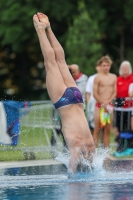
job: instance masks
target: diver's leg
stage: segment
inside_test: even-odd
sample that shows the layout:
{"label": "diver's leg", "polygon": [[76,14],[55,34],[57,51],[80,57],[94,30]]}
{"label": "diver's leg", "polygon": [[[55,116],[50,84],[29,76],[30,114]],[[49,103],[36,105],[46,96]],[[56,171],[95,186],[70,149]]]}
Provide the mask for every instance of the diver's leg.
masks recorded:
{"label": "diver's leg", "polygon": [[44,63],[46,71],[46,83],[48,92],[51,99],[53,103],[57,102],[63,94],[65,90],[67,87],[65,84],[61,74],[59,68],[55,59],[55,54],[53,49],[50,44],[45,31],[46,27],[46,23],[40,21],[37,15],[34,15],[33,18],[34,25],[39,39],[42,52],[44,59]]}
{"label": "diver's leg", "polygon": [[[62,76],[65,83],[67,87],[77,87],[75,82],[69,71],[68,67],[66,63],[65,58],[64,51],[61,45],[55,36],[51,28],[50,24],[51,23],[47,23],[47,27],[46,32],[48,38],[51,45],[54,50],[55,54],[55,58]],[[46,19],[49,22],[48,17],[45,15],[41,13],[38,13],[39,20],[43,23]]]}

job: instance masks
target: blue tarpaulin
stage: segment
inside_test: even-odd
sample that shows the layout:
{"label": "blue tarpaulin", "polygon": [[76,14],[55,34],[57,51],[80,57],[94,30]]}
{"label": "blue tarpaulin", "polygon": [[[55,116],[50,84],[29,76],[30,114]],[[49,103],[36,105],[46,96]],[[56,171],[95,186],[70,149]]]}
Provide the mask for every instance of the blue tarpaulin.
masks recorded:
{"label": "blue tarpaulin", "polygon": [[[20,108],[29,107],[31,106],[31,102],[24,102],[9,100],[5,101],[2,101],[2,103],[3,103],[6,115],[7,127],[7,132],[11,138],[12,140],[12,145],[15,146],[18,144],[19,133],[20,129],[20,124],[19,120],[21,116],[22,117],[19,111]],[[27,114],[26,111],[25,114]]]}

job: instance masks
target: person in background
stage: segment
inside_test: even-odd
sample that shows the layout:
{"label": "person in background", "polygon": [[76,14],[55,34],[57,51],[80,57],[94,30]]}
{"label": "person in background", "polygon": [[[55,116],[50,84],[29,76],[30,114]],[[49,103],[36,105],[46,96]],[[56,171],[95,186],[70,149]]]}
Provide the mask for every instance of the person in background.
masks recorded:
{"label": "person in background", "polygon": [[[116,99],[117,97],[115,104],[116,102],[116,107],[123,107],[127,108],[128,107],[130,102],[125,100],[125,98],[129,97],[129,86],[133,81],[132,69],[131,65],[129,61],[123,61],[120,66],[119,71],[119,76],[117,78],[117,92]],[[122,131],[130,128],[129,126],[127,129],[128,123],[128,115],[132,114],[131,113],[130,111],[128,112],[119,111],[115,111],[114,129],[114,133],[116,138],[119,134],[120,130]],[[123,122],[121,122],[121,121],[121,116],[122,114]]]}
{"label": "person in background", "polygon": [[112,124],[113,110],[113,106],[112,102],[113,100],[116,96],[116,75],[109,72],[112,64],[112,61],[109,56],[104,56],[99,60],[99,64],[101,68],[100,73],[95,77],[94,81],[94,85],[93,90],[94,98],[96,99],[95,110],[94,121],[95,119],[95,126],[93,134],[93,137],[96,147],[98,147],[98,142],[99,138],[100,128],[104,128],[103,131],[103,142],[104,148],[108,148],[109,147],[110,139],[110,132]]}
{"label": "person in background", "polygon": [[70,64],[72,65],[68,65],[68,67],[70,71],[70,72],[72,75],[72,76],[74,79],[76,83],[76,84],[80,91],[82,95],[84,103],[85,103],[85,91],[88,78],[88,76],[80,72],[79,66],[76,64]]}
{"label": "person in background", "polygon": [[95,126],[94,123],[94,115],[95,105],[96,101],[93,95],[93,88],[94,80],[97,74],[100,73],[100,66],[98,61],[96,64],[95,70],[96,68],[97,73],[89,77],[86,85],[86,97],[87,113],[87,117],[90,129],[92,134],[93,134],[94,126]]}
{"label": "person in background", "polygon": [[132,119],[133,119],[132,114],[133,114],[131,110],[132,110],[133,102],[132,101],[129,97],[132,97],[132,86],[133,80],[132,69],[131,65],[129,61],[123,61],[120,66],[119,71],[119,75],[117,79],[117,95],[114,116],[114,129],[115,141],[117,144],[116,153],[115,151],[114,156],[118,157],[123,156],[129,156],[133,154],[133,148],[132,129],[133,128]]}

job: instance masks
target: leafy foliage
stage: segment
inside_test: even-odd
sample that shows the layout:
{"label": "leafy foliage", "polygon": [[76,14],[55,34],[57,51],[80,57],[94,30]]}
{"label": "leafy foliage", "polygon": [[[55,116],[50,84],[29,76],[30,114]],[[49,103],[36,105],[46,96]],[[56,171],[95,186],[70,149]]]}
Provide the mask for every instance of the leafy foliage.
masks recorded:
{"label": "leafy foliage", "polygon": [[101,40],[101,36],[99,32],[99,29],[98,24],[96,20],[92,20],[85,6],[84,2],[79,2],[78,8],[79,12],[80,13],[76,16],[75,16],[73,21],[73,25],[68,28],[68,37],[66,43],[66,48],[68,56],[68,61],[71,65],[71,63],[75,63],[79,64],[80,67],[83,72],[88,74],[89,75],[95,72],[95,65],[97,61],[103,53],[103,50],[102,45],[100,41]]}
{"label": "leafy foliage", "polygon": [[[95,0],[59,0],[51,1],[47,0],[43,1],[39,0],[0,0],[0,11],[1,15],[0,22],[0,38],[1,42],[0,47],[0,95],[1,99],[5,98],[26,99],[43,99],[47,98],[47,95],[45,87],[45,71],[39,63],[43,63],[43,58],[41,53],[37,36],[33,26],[32,17],[36,12],[41,11],[45,13],[49,16],[53,31],[65,50],[66,58],[68,64],[77,63],[83,72],[89,75],[93,74],[95,70],[95,63],[99,57],[106,54],[110,55],[113,60],[112,72],[118,74],[119,66],[122,60],[128,59],[132,64],[133,60],[132,52],[133,50],[132,42],[133,44],[133,25],[132,21],[133,15],[132,8],[133,4],[132,0],[123,0],[119,1],[113,0],[109,1],[105,0],[93,1]],[[13,88],[15,92],[14,94],[8,94],[6,91]]]}

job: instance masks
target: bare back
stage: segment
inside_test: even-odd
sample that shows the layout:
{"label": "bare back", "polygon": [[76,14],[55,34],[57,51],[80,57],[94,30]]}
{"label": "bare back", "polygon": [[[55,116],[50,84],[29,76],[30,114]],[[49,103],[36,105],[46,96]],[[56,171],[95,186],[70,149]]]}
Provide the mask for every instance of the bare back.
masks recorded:
{"label": "bare back", "polygon": [[92,136],[91,136],[87,121],[84,112],[84,108],[83,104],[79,103],[77,104],[71,104],[67,106],[61,107],[58,110],[60,114],[62,123],[62,130],[64,134],[64,136],[67,142],[69,141],[69,144],[70,146],[75,145],[76,147],[77,143],[73,144],[73,140],[70,139],[74,137],[75,137],[75,141],[80,139],[80,142],[82,142],[83,146],[87,144],[92,144],[93,140]]}

